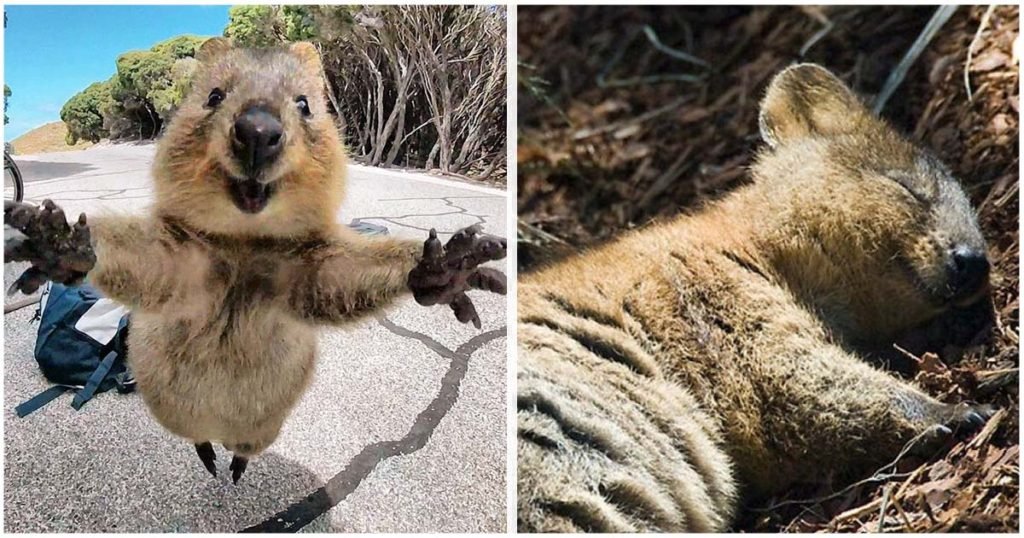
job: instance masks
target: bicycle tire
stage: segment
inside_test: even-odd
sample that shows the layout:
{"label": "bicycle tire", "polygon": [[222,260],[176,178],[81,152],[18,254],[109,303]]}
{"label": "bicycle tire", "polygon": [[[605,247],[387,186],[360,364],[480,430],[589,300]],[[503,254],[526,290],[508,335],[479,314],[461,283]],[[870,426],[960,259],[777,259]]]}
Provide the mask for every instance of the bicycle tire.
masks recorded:
{"label": "bicycle tire", "polygon": [[14,185],[14,201],[19,202],[23,201],[24,195],[24,184],[20,170],[14,161],[6,151],[4,157],[4,167],[5,175],[10,172]]}

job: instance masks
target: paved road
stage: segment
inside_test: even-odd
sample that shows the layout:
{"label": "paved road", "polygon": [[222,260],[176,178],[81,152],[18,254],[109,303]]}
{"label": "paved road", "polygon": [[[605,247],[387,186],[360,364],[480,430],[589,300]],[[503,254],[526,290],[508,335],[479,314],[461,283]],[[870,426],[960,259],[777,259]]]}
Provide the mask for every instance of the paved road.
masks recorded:
{"label": "paved road", "polygon": [[[30,322],[34,306],[5,315],[4,408],[4,519],[6,532],[62,532],[159,531],[228,532],[250,528],[265,530],[412,532],[504,532],[506,525],[506,381],[506,298],[476,293],[474,299],[484,324],[482,331],[457,323],[447,308],[424,308],[407,299],[381,317],[346,330],[323,330],[316,379],[271,449],[254,462],[237,487],[230,483],[227,454],[218,446],[219,478],[213,478],[202,468],[191,445],[164,432],[148,415],[138,395],[101,394],[76,413],[67,395],[22,420],[14,414],[14,407],[48,386],[31,357],[37,325]],[[505,235],[506,198],[503,192],[421,176],[352,167],[346,203],[338,216],[344,223],[356,219],[387,226],[393,235],[421,237],[430,226],[447,233],[480,221],[490,233]],[[70,215],[107,209],[142,211],[151,195],[149,169],[153,146],[119,146],[19,158],[29,200],[55,199]],[[5,283],[11,283],[17,268],[5,267]]]}

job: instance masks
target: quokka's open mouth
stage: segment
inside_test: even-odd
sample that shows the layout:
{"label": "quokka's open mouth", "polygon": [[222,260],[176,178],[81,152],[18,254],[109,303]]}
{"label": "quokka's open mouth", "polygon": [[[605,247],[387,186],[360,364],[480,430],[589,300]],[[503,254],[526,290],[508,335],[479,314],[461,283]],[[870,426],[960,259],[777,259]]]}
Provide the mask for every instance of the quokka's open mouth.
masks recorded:
{"label": "quokka's open mouth", "polygon": [[235,179],[229,179],[228,188],[232,200],[239,209],[245,213],[254,214],[258,213],[265,208],[270,198],[274,193],[276,189],[275,183],[262,183],[253,179]]}

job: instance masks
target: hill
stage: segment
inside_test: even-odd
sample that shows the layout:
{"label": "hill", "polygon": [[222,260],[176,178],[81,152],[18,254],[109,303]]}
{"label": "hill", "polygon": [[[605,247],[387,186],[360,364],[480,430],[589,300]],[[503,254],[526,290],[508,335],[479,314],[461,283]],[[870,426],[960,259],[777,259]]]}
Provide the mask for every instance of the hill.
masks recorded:
{"label": "hill", "polygon": [[12,141],[13,152],[20,155],[42,153],[68,151],[86,149],[94,144],[80,139],[74,146],[67,145],[65,138],[68,132],[65,124],[61,121],[47,123],[29,131]]}

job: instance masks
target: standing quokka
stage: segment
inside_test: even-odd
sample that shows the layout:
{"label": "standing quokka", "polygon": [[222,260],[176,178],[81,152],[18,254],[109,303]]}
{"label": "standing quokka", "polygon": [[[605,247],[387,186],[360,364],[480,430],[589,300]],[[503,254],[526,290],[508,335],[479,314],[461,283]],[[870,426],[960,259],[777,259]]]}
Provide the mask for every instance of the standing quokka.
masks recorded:
{"label": "standing quokka", "polygon": [[250,459],[273,443],[290,411],[302,395],[315,369],[318,326],[343,324],[373,314],[411,289],[422,304],[449,304],[460,320],[480,322],[465,291],[472,288],[505,293],[505,274],[476,265],[505,257],[506,240],[479,234],[478,226],[459,231],[445,247],[433,235],[426,241],[363,237],[336,223],[346,167],[344,150],[326,106],[319,55],[310,43],[297,43],[287,49],[249,50],[235,48],[225,39],[213,38],[196,53],[200,66],[187,96],[159,141],[154,167],[155,201],[148,216],[106,216],[68,228],[62,211],[48,201],[42,210],[19,204],[5,207],[5,219],[29,237],[7,260],[28,259],[35,264],[14,286],[29,292],[41,279],[72,280],[85,274],[104,294],[133,308],[127,355],[143,399],[156,420],[170,431],[192,441],[205,467],[216,476],[214,441],[234,452],[230,468],[236,483]]}
{"label": "standing quokka", "polygon": [[953,307],[971,304],[987,295],[989,266],[984,241],[966,196],[945,166],[871,114],[842,82],[822,67],[806,64],[789,67],[774,78],[761,105],[760,129],[767,146],[751,169],[752,183],[695,213],[624,235],[614,242],[521,278],[518,295],[518,527],[520,531],[722,531],[729,527],[742,501],[760,500],[800,482],[857,480],[895,458],[905,447],[930,455],[956,430],[967,431],[982,425],[993,410],[984,406],[942,404],[909,383],[871,367],[851,349],[860,345],[881,344]]}

